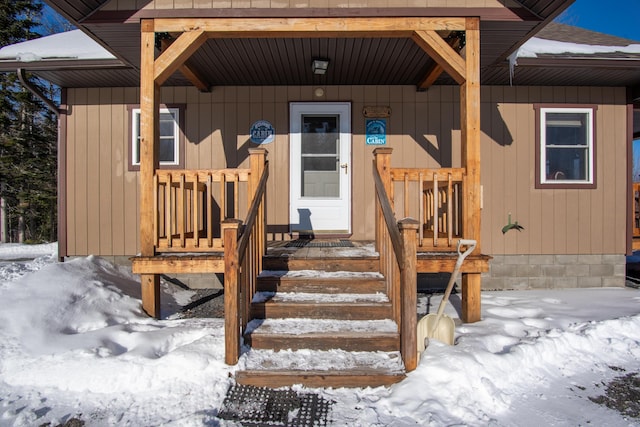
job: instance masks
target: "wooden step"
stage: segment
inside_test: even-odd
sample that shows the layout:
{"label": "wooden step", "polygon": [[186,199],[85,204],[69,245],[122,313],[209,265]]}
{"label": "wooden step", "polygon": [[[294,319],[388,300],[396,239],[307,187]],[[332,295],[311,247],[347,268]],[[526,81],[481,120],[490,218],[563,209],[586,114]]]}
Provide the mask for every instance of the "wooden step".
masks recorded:
{"label": "wooden step", "polygon": [[249,323],[245,337],[245,342],[255,349],[261,349],[282,350],[287,349],[298,350],[302,349],[323,350],[339,349],[349,351],[398,351],[400,343],[397,324],[391,320],[343,321],[320,319],[268,319],[264,320],[254,320]]}
{"label": "wooden step", "polygon": [[404,367],[399,352],[347,352],[339,350],[327,351],[319,351],[307,350],[301,352],[292,350],[278,351],[253,350],[243,355],[241,362],[245,368],[235,373],[236,382],[240,384],[274,388],[301,384],[308,387],[368,387],[387,386],[398,382],[405,378]]}
{"label": "wooden step", "polygon": [[380,273],[368,272],[360,272],[356,273],[344,271],[332,272],[308,270],[295,271],[275,270],[264,270],[258,278],[257,291],[282,292],[329,293],[355,293],[372,294],[385,292],[385,286],[384,278]]}
{"label": "wooden step", "polygon": [[286,371],[282,370],[276,371],[245,370],[236,372],[235,379],[238,384],[272,388],[287,387],[299,384],[313,388],[325,388],[329,387],[336,388],[342,387],[349,388],[358,388],[388,386],[398,383],[405,378],[405,374],[370,368],[352,369],[344,372],[332,371],[314,371],[296,370]]}
{"label": "wooden step", "polygon": [[329,319],[350,320],[364,320],[387,319],[392,318],[392,306],[385,294],[331,294],[297,293],[278,293],[258,292],[251,305],[251,314],[253,319],[293,318]]}
{"label": "wooden step", "polygon": [[379,272],[379,259],[376,257],[335,257],[313,258],[303,258],[272,256],[268,255],[263,258],[263,268],[266,270],[283,270],[287,271],[300,270],[319,270],[331,272],[343,271],[360,272]]}

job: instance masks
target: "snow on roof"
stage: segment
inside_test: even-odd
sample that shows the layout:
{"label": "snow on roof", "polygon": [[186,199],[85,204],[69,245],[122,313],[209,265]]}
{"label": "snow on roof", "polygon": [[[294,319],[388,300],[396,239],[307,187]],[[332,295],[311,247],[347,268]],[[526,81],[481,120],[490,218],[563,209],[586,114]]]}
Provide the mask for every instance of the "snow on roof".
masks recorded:
{"label": "snow on roof", "polygon": [[51,35],[3,47],[0,51],[0,60],[11,60],[23,62],[33,62],[48,59],[116,59],[113,55],[80,30],[70,31]]}
{"label": "snow on roof", "polygon": [[586,55],[591,55],[615,53],[636,54],[640,54],[640,44],[631,44],[624,46],[612,46],[583,44],[566,42],[533,37],[521,46],[516,53],[517,58],[534,58],[544,54],[549,54]]}

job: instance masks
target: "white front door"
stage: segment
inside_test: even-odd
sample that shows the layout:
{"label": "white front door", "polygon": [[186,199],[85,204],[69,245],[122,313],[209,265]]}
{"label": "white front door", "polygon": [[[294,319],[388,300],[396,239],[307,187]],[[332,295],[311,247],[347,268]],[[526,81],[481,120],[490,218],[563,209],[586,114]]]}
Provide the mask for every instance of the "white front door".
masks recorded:
{"label": "white front door", "polygon": [[351,117],[350,103],[290,103],[290,228],[292,232],[319,234],[346,234],[351,232]]}

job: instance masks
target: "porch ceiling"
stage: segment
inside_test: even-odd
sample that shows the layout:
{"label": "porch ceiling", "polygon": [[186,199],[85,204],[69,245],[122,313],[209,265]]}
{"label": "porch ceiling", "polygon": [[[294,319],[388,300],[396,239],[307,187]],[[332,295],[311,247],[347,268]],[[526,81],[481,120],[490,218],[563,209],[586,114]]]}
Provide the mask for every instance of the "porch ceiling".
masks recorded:
{"label": "porch ceiling", "polygon": [[[360,84],[418,85],[435,62],[410,39],[385,38],[261,39],[238,38],[234,39],[209,39],[189,60],[189,65],[209,86],[228,85],[345,85]],[[548,15],[565,9],[574,0],[546,0],[538,1],[518,0],[521,7],[476,9],[458,8],[367,8],[255,9],[205,9],[196,11],[199,17],[245,16],[252,17],[283,17],[292,16],[336,17],[345,16],[373,17],[396,16],[481,16],[481,68],[485,69],[513,50],[518,43],[538,28]],[[108,0],[46,0],[49,4],[81,28],[136,72],[140,65],[140,18],[187,16],[195,12],[190,9],[178,11],[144,9],[128,11],[116,11],[100,10]],[[97,71],[92,82],[90,72],[85,70],[82,79],[78,74],[48,73],[53,82],[69,87],[83,86],[90,82],[92,86],[112,85],[115,76],[107,80],[102,79]],[[329,71],[321,77],[310,72],[312,58],[326,58],[330,60]],[[164,85],[192,85],[177,71]],[[128,73],[120,73],[122,86],[138,85]],[[449,76],[443,74],[434,84],[456,84]]]}

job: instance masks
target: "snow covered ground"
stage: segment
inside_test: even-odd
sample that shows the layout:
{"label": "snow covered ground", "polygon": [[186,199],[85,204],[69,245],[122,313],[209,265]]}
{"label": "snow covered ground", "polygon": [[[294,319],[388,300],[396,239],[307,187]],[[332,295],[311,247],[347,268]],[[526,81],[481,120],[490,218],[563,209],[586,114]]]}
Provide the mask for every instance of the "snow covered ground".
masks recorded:
{"label": "snow covered ground", "polygon": [[[75,417],[84,421],[86,426],[201,426],[234,425],[217,417],[235,369],[224,364],[223,319],[171,319],[181,306],[189,302],[191,292],[163,286],[163,312],[170,318],[160,321],[148,318],[141,312],[137,277],[95,256],[58,264],[52,247],[0,246],[0,259],[17,259],[38,256],[34,261],[5,262],[0,267],[0,426],[59,425]],[[376,426],[456,425],[483,426],[621,426],[640,425],[640,419],[627,417],[589,399],[605,395],[606,385],[615,378],[640,371],[640,291],[631,288],[495,292],[483,292],[483,321],[457,327],[455,347],[431,341],[417,369],[402,382],[390,388],[312,390],[333,402],[329,417],[333,425]],[[423,296],[418,312],[425,313],[428,299]],[[447,312],[451,317],[458,317],[450,303]],[[437,308],[437,296],[429,302]]]}

